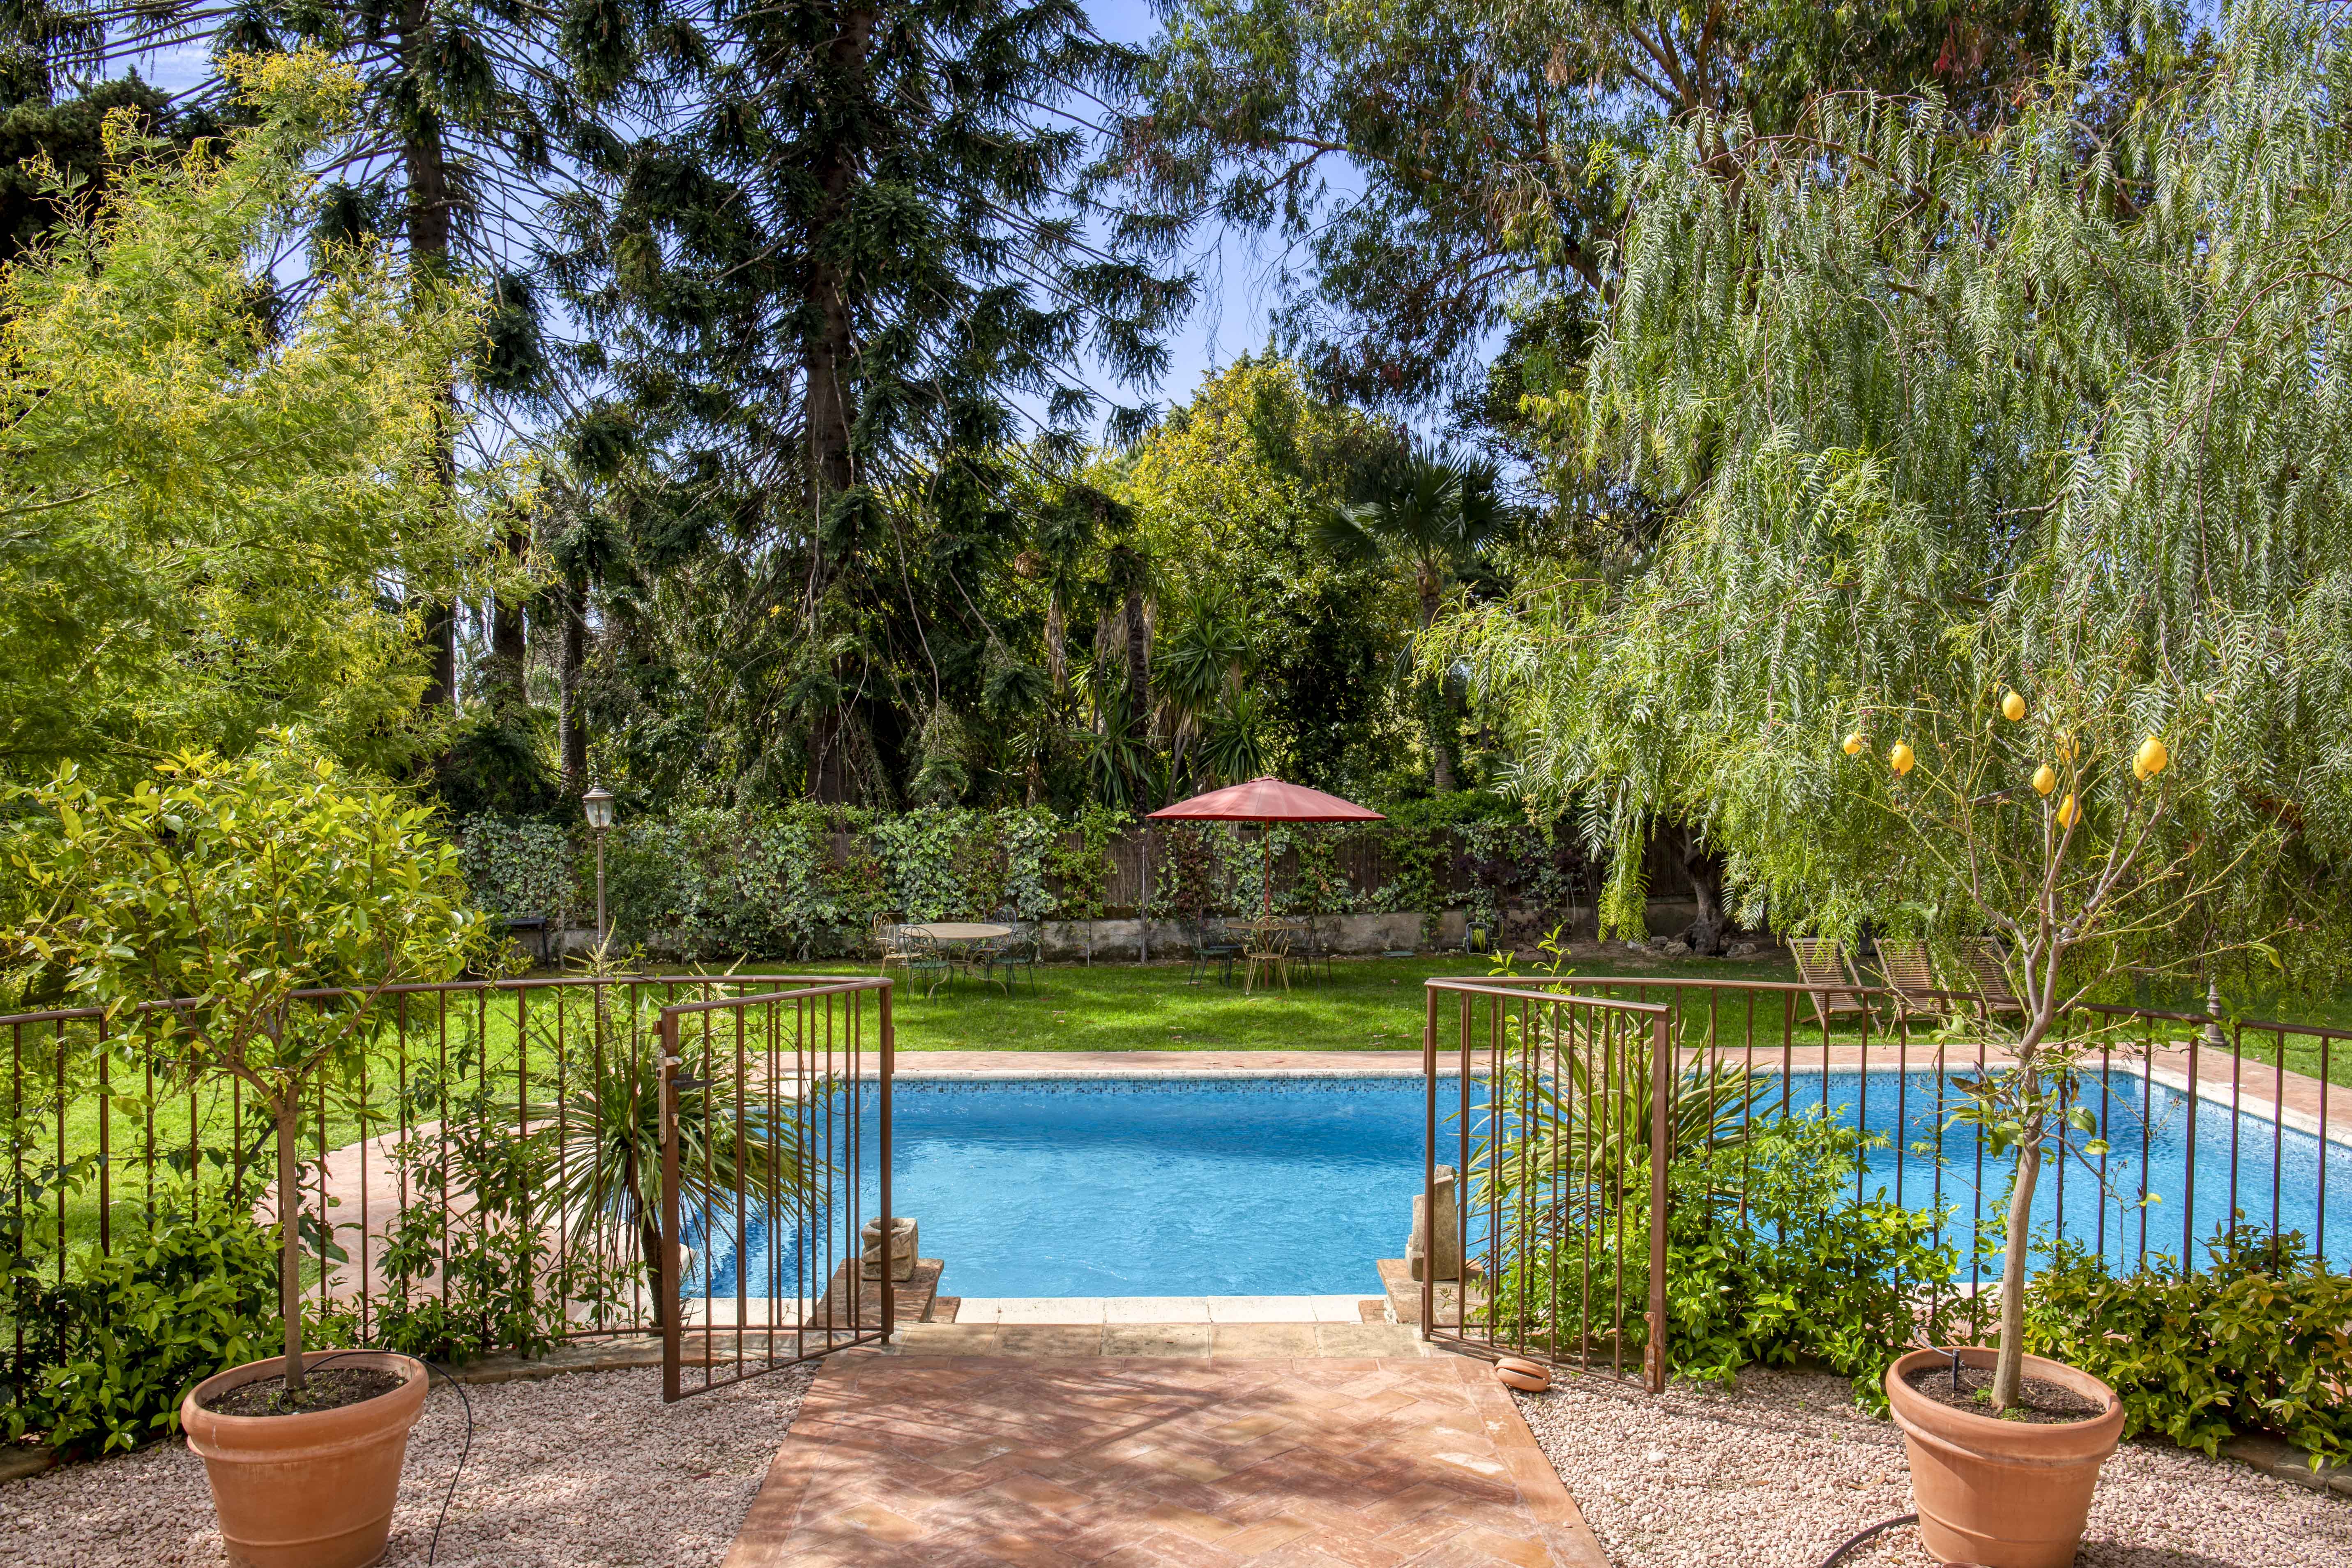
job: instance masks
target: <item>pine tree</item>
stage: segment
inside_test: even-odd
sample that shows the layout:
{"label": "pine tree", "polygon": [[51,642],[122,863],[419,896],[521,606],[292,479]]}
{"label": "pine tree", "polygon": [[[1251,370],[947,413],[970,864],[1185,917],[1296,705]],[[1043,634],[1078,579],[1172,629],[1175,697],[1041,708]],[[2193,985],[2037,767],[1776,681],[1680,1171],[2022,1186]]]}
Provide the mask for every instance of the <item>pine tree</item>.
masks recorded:
{"label": "pine tree", "polygon": [[[719,5],[677,13],[673,26],[696,40],[641,71],[646,132],[600,163],[597,199],[568,211],[567,298],[604,342],[611,397],[590,413],[601,429],[626,432],[635,531],[658,549],[723,553],[730,564],[700,569],[735,637],[719,656],[796,757],[802,787],[816,799],[879,798],[944,714],[977,705],[997,638],[979,584],[1022,548],[1023,523],[1009,500],[1025,479],[1046,478],[1080,450],[1104,404],[1082,374],[1090,361],[1121,386],[1149,384],[1164,363],[1157,336],[1190,299],[1190,280],[1153,271],[1157,231],[1090,206],[1083,182],[1088,111],[1120,86],[1133,60],[1098,38],[1069,0],[796,1],[750,10]],[[1110,407],[1114,436],[1141,428],[1149,407]]]}

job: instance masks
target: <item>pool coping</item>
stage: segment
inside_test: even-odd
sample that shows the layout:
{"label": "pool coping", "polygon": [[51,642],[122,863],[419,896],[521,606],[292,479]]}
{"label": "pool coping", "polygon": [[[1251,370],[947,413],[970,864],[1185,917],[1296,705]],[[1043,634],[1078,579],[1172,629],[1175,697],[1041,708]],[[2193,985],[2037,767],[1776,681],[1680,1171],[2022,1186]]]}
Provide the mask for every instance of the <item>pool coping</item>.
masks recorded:
{"label": "pool coping", "polygon": [[[1342,1079],[1411,1080],[1426,1077],[1421,1052],[1364,1052],[1365,1057],[1386,1058],[1365,1065],[1150,1067],[1079,1062],[1048,1065],[932,1068],[901,1066],[912,1053],[902,1053],[893,1064],[893,1081],[937,1083],[1042,1082],[1079,1079],[1120,1082],[1250,1080],[1306,1081]],[[2243,1058],[2236,1088],[2215,1071],[2231,1058],[2202,1057],[2195,1093],[2199,1101],[2291,1128],[2335,1147],[2352,1149],[2352,1116],[2334,1116],[2335,1100],[2352,1108],[2352,1089],[2336,1095],[2336,1087],[2291,1069],[2284,1073],[2284,1100],[2246,1088]],[[1832,1047],[1827,1069],[1833,1073],[1873,1070],[1937,1071],[1890,1047]],[[2177,1092],[2190,1092],[2185,1049],[2177,1067],[2157,1056],[2112,1063],[2115,1069],[2135,1077],[2142,1073]],[[1822,1071],[1821,1062],[1784,1061],[1774,1048],[1770,1059],[1745,1064],[1758,1076],[1799,1075]],[[1689,1054],[1694,1059],[1727,1060],[1769,1048],[1704,1047]],[[1459,1080],[1458,1052],[1442,1055],[1435,1077],[1443,1080]],[[955,1053],[1013,1058],[1038,1055],[1095,1057],[1097,1053]],[[2320,1116],[2292,1102],[2305,1099],[2331,1111],[2324,1131]],[[2005,1058],[1989,1056],[1985,1065],[1999,1068]],[[2279,1079],[2276,1069],[2263,1068],[2267,1077]],[[1487,1076],[1474,1067],[1473,1078]],[[1396,1060],[1409,1055],[1410,1066]]]}

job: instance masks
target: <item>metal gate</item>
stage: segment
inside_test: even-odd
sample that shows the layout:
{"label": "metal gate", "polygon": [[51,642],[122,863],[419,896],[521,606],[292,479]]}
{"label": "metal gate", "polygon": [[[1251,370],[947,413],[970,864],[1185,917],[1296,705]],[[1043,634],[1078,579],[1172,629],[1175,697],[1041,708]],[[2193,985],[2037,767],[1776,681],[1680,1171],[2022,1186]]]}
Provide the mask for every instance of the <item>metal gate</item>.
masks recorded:
{"label": "metal gate", "polygon": [[[1626,1370],[1629,1297],[1639,1316],[1641,1366],[1651,1392],[1663,1392],[1667,1371],[1664,1351],[1667,1163],[1675,1139],[1671,1102],[1677,1074],[1666,1006],[1570,994],[1552,977],[1433,978],[1426,983],[1424,1215],[1420,1319],[1423,1337],[1477,1353]],[[1446,1268],[1443,1215],[1450,1201],[1458,1209],[1462,1260],[1454,1281],[1435,1278]],[[1441,1168],[1454,1172],[1451,1194],[1442,1190]]]}
{"label": "metal gate", "polygon": [[[705,1392],[855,1346],[887,1342],[897,1310],[887,1238],[891,1236],[892,983],[875,978],[790,977],[791,989],[666,1006],[659,1015],[661,1171],[659,1294],[666,1402]],[[867,1222],[879,1221],[883,1264],[869,1279],[861,1261]]]}

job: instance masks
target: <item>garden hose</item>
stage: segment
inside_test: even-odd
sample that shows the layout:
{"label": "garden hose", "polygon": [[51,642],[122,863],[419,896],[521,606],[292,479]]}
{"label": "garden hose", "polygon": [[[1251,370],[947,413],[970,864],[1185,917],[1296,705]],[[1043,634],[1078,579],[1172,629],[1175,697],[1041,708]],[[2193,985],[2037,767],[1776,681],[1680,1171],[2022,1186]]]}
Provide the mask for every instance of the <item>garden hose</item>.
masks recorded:
{"label": "garden hose", "polygon": [[[460,1453],[445,1491],[433,1531],[428,1550],[427,1568],[436,1562],[438,1540],[458,1481],[469,1455],[474,1428],[469,1399],[463,1385],[446,1371],[422,1358],[416,1358],[428,1373],[428,1381],[435,1376],[458,1394],[467,1426]],[[383,1352],[352,1349],[303,1356],[303,1370],[307,1373],[340,1357]]]}
{"label": "garden hose", "polygon": [[1916,1512],[1891,1518],[1864,1529],[1841,1544],[1820,1564],[1820,1568],[1832,1568],[1857,1548],[1885,1531],[1903,1525],[1917,1523],[1918,1517]]}

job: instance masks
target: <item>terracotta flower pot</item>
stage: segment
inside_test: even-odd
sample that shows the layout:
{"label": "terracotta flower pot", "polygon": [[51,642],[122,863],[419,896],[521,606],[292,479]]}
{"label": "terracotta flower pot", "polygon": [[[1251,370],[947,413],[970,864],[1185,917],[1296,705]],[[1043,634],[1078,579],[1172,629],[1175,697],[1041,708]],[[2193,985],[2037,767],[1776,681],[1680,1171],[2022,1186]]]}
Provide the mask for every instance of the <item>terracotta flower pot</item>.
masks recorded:
{"label": "terracotta flower pot", "polygon": [[370,1400],[323,1411],[266,1416],[223,1415],[205,1409],[203,1402],[233,1388],[276,1375],[283,1369],[279,1358],[243,1364],[200,1383],[184,1400],[180,1415],[190,1449],[204,1458],[228,1559],[239,1568],[362,1568],[380,1560],[385,1549],[409,1432],[420,1415],[428,1388],[426,1367],[414,1358],[387,1352],[336,1353],[328,1368],[359,1367],[394,1373],[405,1379],[400,1387]]}
{"label": "terracotta flower pot", "polygon": [[[1950,1352],[1923,1349],[1897,1359],[1884,1376],[1894,1418],[1905,1435],[1923,1542],[1937,1562],[1982,1564],[1986,1568],[2065,1568],[2074,1561],[2101,1468],[2118,1442],[2125,1413],[2111,1389],[2093,1376],[2055,1361],[2027,1355],[2025,1373],[2105,1404],[2104,1414],[2075,1422],[2051,1425],[2006,1420],[1947,1405],[1913,1389],[1906,1379],[1919,1369],[1948,1365]],[[1993,1349],[1963,1347],[1958,1351],[1965,1364],[1990,1368],[1998,1358]]]}

